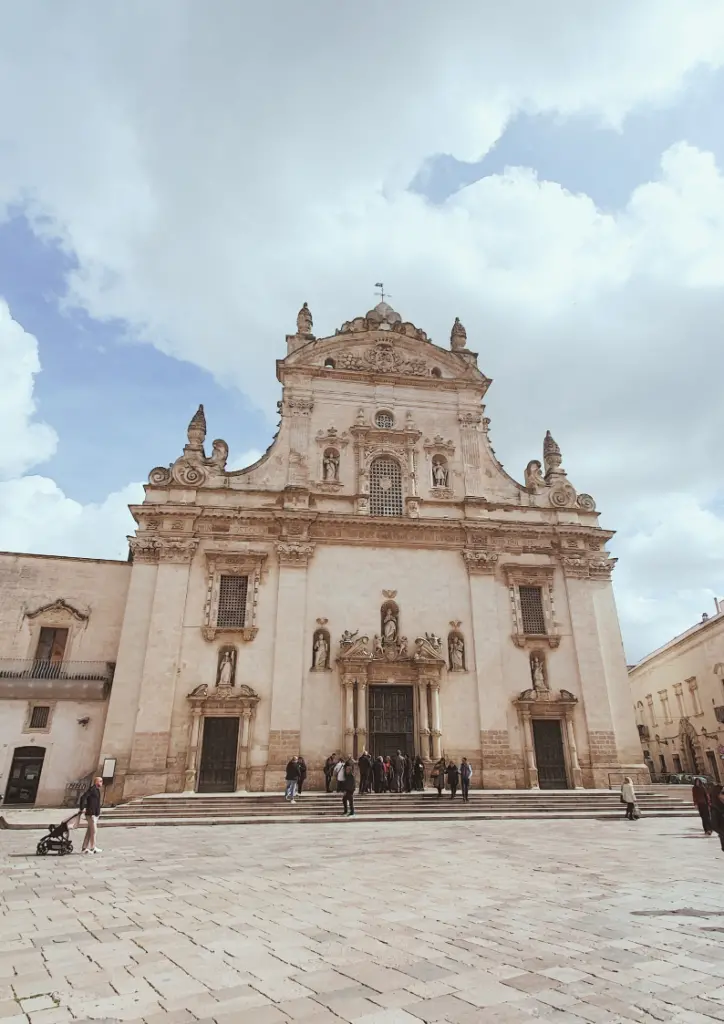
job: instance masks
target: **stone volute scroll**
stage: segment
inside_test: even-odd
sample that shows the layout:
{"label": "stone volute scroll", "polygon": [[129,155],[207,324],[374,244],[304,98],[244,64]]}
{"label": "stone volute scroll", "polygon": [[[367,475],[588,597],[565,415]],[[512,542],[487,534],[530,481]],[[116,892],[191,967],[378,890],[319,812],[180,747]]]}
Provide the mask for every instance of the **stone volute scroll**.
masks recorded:
{"label": "stone volute scroll", "polygon": [[187,429],[187,443],[184,447],[182,455],[169,467],[156,467],[149,473],[149,483],[154,486],[165,487],[173,485],[189,488],[196,488],[204,486],[218,487],[227,486],[226,465],[229,452],[228,444],[223,439],[217,439],[212,442],[212,454],[207,458],[204,446],[207,430],[204,408],[201,403],[189,423]]}
{"label": "stone volute scroll", "polygon": [[571,508],[586,512],[594,512],[596,507],[595,502],[589,494],[578,494],[567,478],[567,474],[562,465],[562,455],[560,447],[552,436],[551,432],[547,431],[544,439],[543,450],[543,467],[538,459],[530,460],[526,467],[524,477],[526,490],[532,495],[544,495],[543,500],[557,508]]}

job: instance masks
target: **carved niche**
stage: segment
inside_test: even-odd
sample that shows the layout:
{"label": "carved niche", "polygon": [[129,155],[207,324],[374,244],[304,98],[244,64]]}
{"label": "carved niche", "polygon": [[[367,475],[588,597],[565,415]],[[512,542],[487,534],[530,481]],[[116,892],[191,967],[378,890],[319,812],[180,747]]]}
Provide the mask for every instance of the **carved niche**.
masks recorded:
{"label": "carved niche", "polygon": [[466,652],[464,636],[456,627],[448,635],[448,667],[451,672],[465,672],[467,667],[466,660]]}
{"label": "carved niche", "polygon": [[547,666],[544,651],[535,649],[530,652],[530,665],[531,679],[534,691],[539,694],[549,692],[550,688],[548,677]]}
{"label": "carved niche", "polygon": [[221,688],[226,687],[233,687],[235,683],[237,660],[237,649],[233,646],[227,645],[221,647],[218,653],[216,677],[216,686]]}
{"label": "carved niche", "polygon": [[326,671],[330,670],[330,654],[331,640],[329,631],[325,628],[320,627],[313,633],[312,652],[312,671]]}

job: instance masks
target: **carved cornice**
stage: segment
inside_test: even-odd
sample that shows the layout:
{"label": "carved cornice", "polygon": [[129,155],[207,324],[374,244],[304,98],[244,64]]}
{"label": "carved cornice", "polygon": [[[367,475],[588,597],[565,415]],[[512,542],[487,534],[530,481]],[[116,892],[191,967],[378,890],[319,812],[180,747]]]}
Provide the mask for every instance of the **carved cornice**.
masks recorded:
{"label": "carved cornice", "polygon": [[347,446],[349,442],[349,437],[344,433],[340,433],[333,426],[324,431],[318,431],[315,438],[316,443],[321,447],[328,447],[343,448]]}
{"label": "carved cornice", "polygon": [[133,564],[157,564],[159,560],[158,545],[157,537],[138,536],[128,538]]}
{"label": "carved cornice", "polygon": [[281,542],[276,545],[277,555],[281,566],[306,568],[307,565],[315,550],[315,544],[311,543],[289,542]]}
{"label": "carved cornice", "polygon": [[258,635],[258,627],[221,627],[208,625],[201,628],[203,639],[209,642],[214,640],[218,637],[228,636],[240,639],[245,642],[250,642]]}
{"label": "carved cornice", "polygon": [[199,545],[199,540],[196,538],[180,538],[176,539],[168,538],[156,538],[156,546],[158,554],[158,561],[164,563],[187,563],[191,561]]}
{"label": "carved cornice", "polygon": [[42,615],[48,616],[60,613],[65,613],[80,622],[87,622],[91,613],[82,611],[61,598],[49,603],[41,606],[32,611],[25,610],[25,617],[32,620]]}
{"label": "carved cornice", "polygon": [[567,578],[587,579],[600,579],[609,580],[618,559],[609,557],[605,552],[593,556],[583,553],[571,553],[561,556],[561,563],[564,574]]}
{"label": "carved cornice", "polygon": [[314,402],[312,398],[300,396],[287,396],[284,403],[284,409],[289,411],[294,416],[308,417],[311,413],[314,407]]}
{"label": "carved cornice", "polygon": [[546,586],[551,583],[555,574],[555,565],[533,565],[518,563],[507,563],[500,567],[505,574],[508,585],[539,586]]}
{"label": "carved cornice", "polygon": [[206,715],[219,713],[236,714],[247,717],[252,717],[261,698],[254,690],[245,685],[234,687],[221,687],[210,689],[206,684],[202,684],[188,694],[187,699],[195,712]]}
{"label": "carved cornice", "polygon": [[459,414],[458,419],[459,425],[464,429],[476,429],[483,421],[482,412],[467,412]]}
{"label": "carved cornice", "polygon": [[486,550],[476,550],[464,549],[462,554],[467,570],[470,575],[481,575],[479,574],[491,575],[495,573],[499,558],[499,553]]}
{"label": "carved cornice", "polygon": [[455,453],[455,446],[451,439],[445,440],[442,435],[437,435],[432,439],[425,437],[423,444],[424,451],[429,455],[437,453],[444,454],[451,456]]}
{"label": "carved cornice", "polygon": [[232,574],[238,573],[243,574],[254,570],[261,571],[268,556],[268,551],[258,550],[231,551],[214,549],[204,551],[209,572],[220,572]]}

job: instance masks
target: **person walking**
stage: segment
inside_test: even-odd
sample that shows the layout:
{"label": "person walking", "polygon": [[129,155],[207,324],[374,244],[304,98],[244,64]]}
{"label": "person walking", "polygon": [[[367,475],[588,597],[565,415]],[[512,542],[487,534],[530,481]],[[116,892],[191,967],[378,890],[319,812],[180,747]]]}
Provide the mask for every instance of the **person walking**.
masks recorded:
{"label": "person walking", "polygon": [[460,775],[462,798],[464,802],[469,802],[469,789],[472,776],[472,768],[466,757],[463,756],[460,767]]}
{"label": "person walking", "polygon": [[717,784],[713,784],[709,787],[710,807],[710,817],[712,827],[719,837],[722,851],[724,852],[724,791],[721,785]]}
{"label": "person walking", "polygon": [[621,789],[621,802],[626,804],[625,818],[628,820],[637,820],[639,816],[636,812],[636,796],[635,791],[631,777],[625,777]]}
{"label": "person walking", "polygon": [[448,765],[446,771],[448,784],[450,789],[450,798],[453,799],[455,798],[459,782],[459,770],[457,765],[451,760]]}
{"label": "person walking", "polygon": [[355,816],[354,803],[354,795],[356,784],[353,761],[350,759],[343,764],[342,789],[343,807],[343,816]]}
{"label": "person walking", "polygon": [[307,775],[307,767],[306,762],[303,756],[298,755],[297,760],[299,771],[299,775],[297,789],[297,796],[302,796],[303,788]]}
{"label": "person walking", "polygon": [[708,791],[701,778],[695,778],[692,790],[692,798],[700,816],[704,832],[706,836],[712,836],[711,812],[710,797]]}
{"label": "person walking", "polygon": [[103,851],[96,844],[99,819],[101,813],[102,799],[101,795],[102,791],[103,781],[101,777],[95,777],[90,786],[81,797],[79,806],[81,813],[85,815],[86,823],[86,831],[82,845],[82,853],[91,853],[96,854]]}
{"label": "person walking", "polygon": [[336,753],[332,753],[325,761],[324,770],[326,793],[332,792],[333,772],[338,760]]}
{"label": "person walking", "polygon": [[445,762],[442,757],[434,766],[432,772],[432,779],[433,783],[437,789],[438,794],[438,798],[442,798],[442,792],[445,786]]}
{"label": "person walking", "polygon": [[300,772],[298,758],[295,754],[286,766],[286,773],[285,800],[291,803],[296,803],[296,795]]}

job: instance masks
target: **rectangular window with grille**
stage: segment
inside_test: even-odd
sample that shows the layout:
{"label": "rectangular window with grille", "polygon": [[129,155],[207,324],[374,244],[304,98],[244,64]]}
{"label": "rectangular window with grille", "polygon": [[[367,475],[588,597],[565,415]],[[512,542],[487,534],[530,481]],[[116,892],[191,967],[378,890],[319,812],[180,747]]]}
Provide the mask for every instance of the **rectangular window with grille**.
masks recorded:
{"label": "rectangular window with grille", "polygon": [[519,591],[523,629],[524,634],[542,635],[547,633],[546,622],[543,607],[542,587],[533,586],[520,586]]}
{"label": "rectangular window with grille", "polygon": [[248,590],[248,576],[222,575],[220,579],[219,596],[217,618],[217,626],[223,628],[243,628],[245,624],[247,594]]}
{"label": "rectangular window with grille", "polygon": [[43,729],[47,728],[49,719],[50,707],[48,706],[36,706],[32,709],[29,727],[32,729]]}

